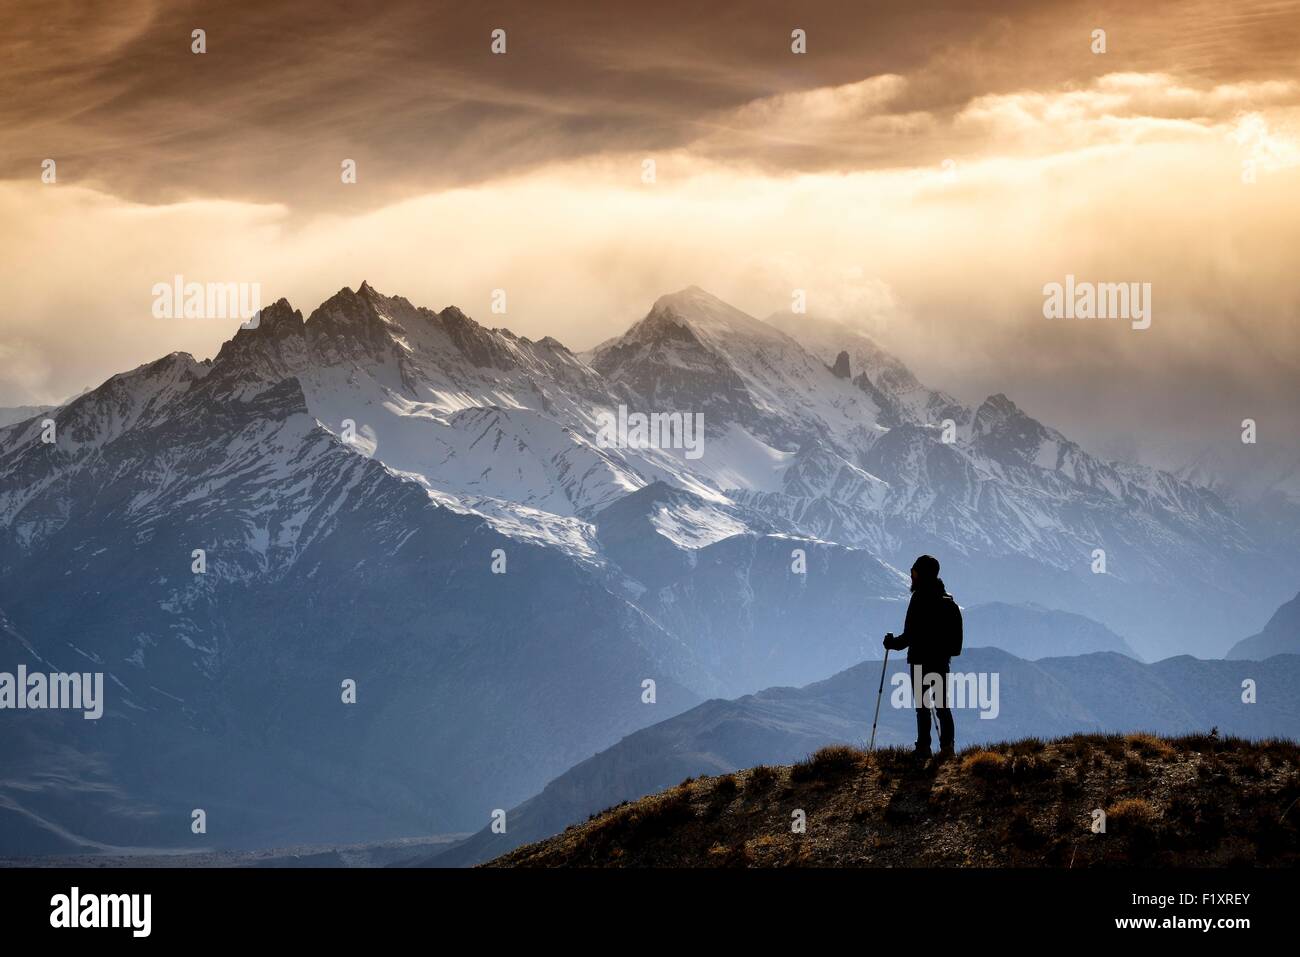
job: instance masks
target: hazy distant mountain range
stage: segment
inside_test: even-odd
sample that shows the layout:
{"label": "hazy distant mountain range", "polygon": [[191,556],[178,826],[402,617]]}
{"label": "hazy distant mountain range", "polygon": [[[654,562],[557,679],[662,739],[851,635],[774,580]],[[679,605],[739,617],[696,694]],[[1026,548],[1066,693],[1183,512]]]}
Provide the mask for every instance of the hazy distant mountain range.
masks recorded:
{"label": "hazy distant mountain range", "polygon": [[1300,594],[1281,606],[1269,620],[1261,632],[1244,639],[1233,646],[1225,657],[1232,659],[1245,659],[1262,660],[1280,654],[1300,654]]}
{"label": "hazy distant mountain range", "polygon": [[33,406],[23,406],[0,408],[0,427],[11,425],[47,412],[55,407],[35,405]]}
{"label": "hazy distant mountain range", "polygon": [[[760,322],[696,288],[665,296],[634,326],[586,354],[479,325],[453,306],[436,313],[363,286],[340,291],[306,317],[280,299],[208,361],[177,353],[119,375],[63,405],[0,427],[0,671],[17,666],[106,672],[107,715],[95,723],[67,714],[0,712],[0,851],[132,844],[244,846],[476,829],[492,808],[512,808],[577,763],[634,731],[712,698],[816,681],[880,653],[880,634],[901,626],[909,562],[923,550],[937,555],[979,638],[1032,658],[1106,650],[1155,659],[1186,652],[1212,657],[1260,627],[1300,581],[1300,560],[1287,533],[1261,530],[1237,503],[1185,477],[1096,458],[997,394],[972,408],[924,386],[865,333],[795,315]],[[703,453],[600,442],[600,423],[620,412],[703,414]],[[208,834],[190,834],[190,811],[208,809]],[[341,703],[340,686],[355,680],[357,703]],[[44,418],[56,422],[55,442],[42,442]]]}

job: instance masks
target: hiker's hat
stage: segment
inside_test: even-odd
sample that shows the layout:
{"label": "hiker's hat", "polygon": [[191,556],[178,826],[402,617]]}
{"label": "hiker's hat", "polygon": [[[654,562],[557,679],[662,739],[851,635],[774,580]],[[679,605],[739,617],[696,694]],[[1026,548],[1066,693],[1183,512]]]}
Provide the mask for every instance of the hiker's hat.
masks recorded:
{"label": "hiker's hat", "polygon": [[940,564],[937,559],[929,555],[923,554],[917,558],[913,565],[911,570],[917,573],[918,577],[925,578],[937,578],[940,570]]}

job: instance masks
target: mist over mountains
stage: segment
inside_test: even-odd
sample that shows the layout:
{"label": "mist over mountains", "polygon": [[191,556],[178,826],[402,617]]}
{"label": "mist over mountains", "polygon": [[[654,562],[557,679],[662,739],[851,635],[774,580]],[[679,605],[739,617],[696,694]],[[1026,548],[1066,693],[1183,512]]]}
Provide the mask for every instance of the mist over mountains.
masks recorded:
{"label": "mist over mountains", "polygon": [[[341,290],[306,316],[281,299],[207,361],[176,353],[119,375],[66,403],[0,427],[0,641],[6,666],[106,672],[107,712],[100,722],[58,713],[9,714],[0,752],[0,850],[35,854],[80,847],[352,840],[477,829],[493,808],[512,808],[591,755],[705,700],[818,681],[880,654],[879,636],[902,625],[910,561],[922,551],[941,556],[945,581],[990,637],[1026,659],[1112,650],[1153,660],[1184,653],[1214,658],[1259,629],[1300,580],[1293,533],[1191,478],[1097,458],[997,394],[972,408],[922,384],[864,332],[796,315],[758,321],[695,287],[660,298],[640,322],[586,354],[482,326],[453,306],[435,312],[365,285]],[[704,415],[704,452],[598,441],[599,422],[617,410]],[[209,811],[207,835],[190,833],[191,809]],[[356,682],[356,704],[340,702],[343,682]]]}

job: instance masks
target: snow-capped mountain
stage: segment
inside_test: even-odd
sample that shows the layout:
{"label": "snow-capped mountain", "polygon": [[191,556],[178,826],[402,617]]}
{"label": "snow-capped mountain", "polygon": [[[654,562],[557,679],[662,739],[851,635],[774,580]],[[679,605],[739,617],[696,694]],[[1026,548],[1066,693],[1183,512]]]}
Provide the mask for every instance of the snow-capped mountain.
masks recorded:
{"label": "snow-capped mountain", "polygon": [[[650,409],[662,408],[703,413],[712,436],[724,442],[739,429],[778,452],[792,453],[816,440],[851,454],[867,446],[877,431],[878,410],[865,393],[827,374],[823,363],[788,336],[695,287],[658,299],[647,316],[619,337],[601,344],[585,356],[595,370],[612,383],[625,385]],[[755,484],[756,475],[735,475],[737,480]]]}
{"label": "snow-capped mountain", "polygon": [[1187,482],[1210,488],[1231,505],[1239,520],[1251,529],[1265,549],[1286,554],[1300,553],[1300,447],[1266,438],[1256,443],[1244,443],[1235,428],[1228,428],[1226,437],[1202,447],[1175,473]]}
{"label": "snow-capped mountain", "polygon": [[907,367],[867,333],[850,325],[786,311],[772,314],[766,321],[802,344],[841,377],[850,379],[871,397],[881,411],[877,420],[889,427],[904,424],[937,426],[950,417],[961,428],[969,423],[971,412],[949,394],[925,387]]}
{"label": "snow-capped mountain", "polygon": [[1225,498],[1250,505],[1272,498],[1283,499],[1292,503],[1300,503],[1300,448],[1272,442],[1244,443],[1235,434],[1230,440],[1209,445],[1194,455],[1187,464],[1176,470],[1176,474],[1187,481],[1212,489]]}
{"label": "snow-capped mountain", "polygon": [[[103,720],[67,724],[41,713],[10,715],[36,743],[8,761],[0,788],[25,840],[51,848],[123,842],[185,843],[191,808],[210,809],[213,840],[222,844],[463,828],[624,732],[700,700],[680,679],[708,688],[709,678],[685,646],[563,550],[502,535],[481,517],[441,507],[421,486],[339,441],[310,414],[298,378],[279,379],[225,352],[208,364],[178,354],[117,377],[56,412],[57,441],[44,444],[38,420],[1,431],[0,591],[6,616],[25,643],[16,663],[103,672],[109,693]],[[39,757],[61,752],[86,793],[73,809]],[[658,685],[653,708],[639,699],[648,677]],[[357,704],[342,703],[342,682],[356,682]]]}
{"label": "snow-capped mountain", "polygon": [[[845,325],[785,314],[772,319],[792,335],[782,334],[695,288],[659,300],[644,320],[586,355],[596,370],[633,390],[645,407],[704,410],[724,440],[706,449],[698,469],[734,503],[804,535],[861,547],[902,568],[923,550],[941,554],[976,600],[1034,601],[1101,620],[1132,639],[1150,657],[1185,651],[1220,655],[1239,618],[1261,618],[1300,578],[1296,557],[1270,555],[1216,494],[1164,471],[1102,460],[1022,411],[1006,395],[994,395],[973,408],[923,384],[866,334]],[[710,467],[714,453],[731,466],[734,445],[727,440],[740,428],[763,447],[747,469]],[[771,411],[773,392],[799,397],[778,415]],[[844,390],[861,392],[865,404],[845,399]]]}
{"label": "snow-capped mountain", "polygon": [[[942,557],[945,578],[961,602],[1030,601],[1101,621],[1150,659],[1173,650],[1216,653],[1295,591],[1296,555],[1271,551],[1214,492],[1164,472],[1102,462],[997,394],[971,409],[921,384],[879,345],[823,329],[807,345],[693,287],[659,299],[640,322],[586,354],[479,325],[453,306],[434,312],[365,285],[339,292],[306,316],[281,299],[207,361],[176,353],[115,377],[57,408],[0,429],[0,596],[7,653],[37,663],[104,670],[112,695],[94,731],[28,714],[7,747],[0,806],[35,846],[189,840],[188,812],[203,800],[230,813],[222,841],[365,836],[471,828],[621,735],[717,695],[814,680],[879,653],[879,635],[902,624],[908,564],[922,550]],[[627,413],[704,416],[700,448],[607,439],[605,423]],[[43,773],[36,752],[62,753],[68,776],[97,796],[76,811]],[[357,704],[340,703],[345,680],[357,682]],[[1106,574],[1092,573],[1095,549],[1106,550]],[[940,414],[959,427],[945,437]]]}

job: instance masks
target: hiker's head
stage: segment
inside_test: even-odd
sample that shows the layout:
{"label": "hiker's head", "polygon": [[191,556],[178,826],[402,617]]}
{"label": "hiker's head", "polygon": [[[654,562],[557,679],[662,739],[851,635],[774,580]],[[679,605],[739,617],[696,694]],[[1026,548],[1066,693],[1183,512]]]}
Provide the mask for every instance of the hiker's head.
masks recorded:
{"label": "hiker's head", "polygon": [[937,559],[928,555],[922,555],[916,559],[911,569],[912,590],[937,582],[940,569],[940,565]]}

